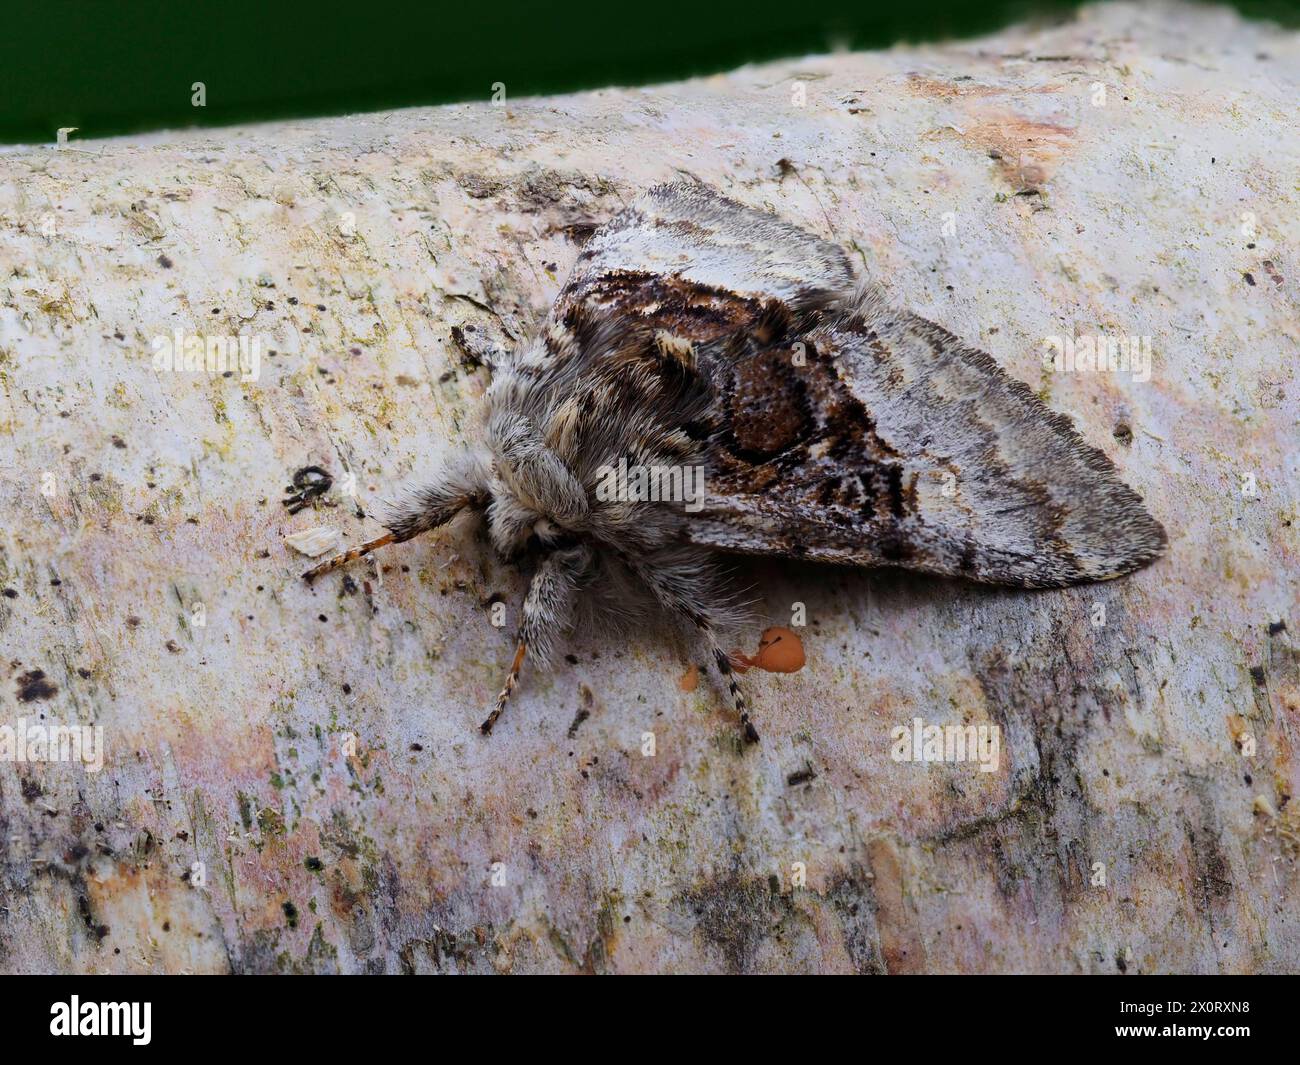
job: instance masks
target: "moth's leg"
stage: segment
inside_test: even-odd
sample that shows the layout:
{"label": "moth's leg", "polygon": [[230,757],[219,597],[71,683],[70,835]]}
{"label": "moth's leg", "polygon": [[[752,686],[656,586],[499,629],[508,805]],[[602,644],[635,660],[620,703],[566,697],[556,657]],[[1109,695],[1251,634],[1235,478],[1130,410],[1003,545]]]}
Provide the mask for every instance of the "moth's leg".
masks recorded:
{"label": "moth's leg", "polygon": [[506,360],[515,341],[503,330],[489,323],[480,323],[466,328],[455,326],[451,330],[451,337],[462,354],[461,364],[469,371],[481,365],[486,366],[491,374]]}
{"label": "moth's leg", "polygon": [[719,671],[726,681],[747,742],[756,743],[760,738],[748,712],[747,702],[734,673],[729,656],[721,647],[713,630],[702,630]]}
{"label": "moth's leg", "polygon": [[717,575],[705,553],[690,551],[662,555],[649,562],[642,562],[624,555],[623,559],[665,608],[693,624],[701,635],[719,671],[725,680],[747,742],[756,743],[760,736],[751,720],[746,699],[735,676],[729,657],[719,642],[717,633],[719,610],[709,604],[709,599],[718,600]]}
{"label": "moth's leg", "polygon": [[303,573],[303,578],[309,582],[319,576],[338,568],[366,555],[378,548],[397,542],[394,534],[389,532],[320,563]]}
{"label": "moth's leg", "polygon": [[543,663],[548,662],[555,644],[572,623],[577,593],[594,562],[594,554],[588,546],[580,544],[573,547],[554,550],[541,560],[531,582],[524,603],[515,656],[505,682],[492,711],[479,728],[483,734],[490,734],[517,684],[524,658],[531,651],[534,658]]}
{"label": "moth's leg", "polygon": [[502,713],[517,683],[527,650],[527,642],[521,633],[514,658],[503,687],[497,697],[494,708],[480,726],[480,731],[485,735],[489,735],[497,720]]}
{"label": "moth's leg", "polygon": [[486,501],[486,486],[489,473],[488,459],[476,452],[465,452],[450,462],[438,479],[410,491],[390,506],[383,523],[390,531],[313,567],[302,575],[308,582],[388,544],[404,542],[450,521],[461,509],[484,505]]}

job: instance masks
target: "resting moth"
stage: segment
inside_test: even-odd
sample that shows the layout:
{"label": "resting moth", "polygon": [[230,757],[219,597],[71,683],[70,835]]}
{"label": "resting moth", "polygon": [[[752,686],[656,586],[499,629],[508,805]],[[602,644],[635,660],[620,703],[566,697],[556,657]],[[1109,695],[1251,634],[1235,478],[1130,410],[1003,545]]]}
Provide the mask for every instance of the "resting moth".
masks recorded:
{"label": "resting moth", "polygon": [[[476,442],[452,459],[433,482],[412,488],[385,516],[386,534],[309,570],[309,579],[378,548],[435,529],[466,508],[486,511],[491,542],[502,557],[534,556],[513,665],[481,732],[491,732],[515,686],[527,654],[545,664],[584,600],[599,599],[623,613],[639,609],[633,588],[696,630],[727,683],[747,740],[758,736],[720,636],[738,616],[717,553],[758,554],[863,566],[893,565],[1000,585],[1041,588],[1116,578],[1156,558],[1166,543],[1164,531],[1104,456],[984,353],[857,284],[844,250],[765,213],[740,205],[696,183],[654,186],[590,237],[540,333],[495,364]],[[703,470],[706,492],[693,500],[629,490],[606,492],[610,470]]]}

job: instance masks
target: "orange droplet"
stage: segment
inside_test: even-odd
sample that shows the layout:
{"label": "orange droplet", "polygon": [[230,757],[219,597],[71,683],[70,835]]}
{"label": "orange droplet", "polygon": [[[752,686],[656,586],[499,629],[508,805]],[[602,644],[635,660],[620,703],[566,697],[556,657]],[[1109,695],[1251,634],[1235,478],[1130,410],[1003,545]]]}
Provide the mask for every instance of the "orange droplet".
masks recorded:
{"label": "orange droplet", "polygon": [[758,653],[751,661],[752,665],[770,672],[791,673],[799,671],[805,664],[806,659],[800,638],[790,629],[783,627],[770,627],[763,632]]}
{"label": "orange droplet", "polygon": [[755,661],[738,649],[732,649],[728,655],[729,662],[733,670],[742,675],[755,665]]}
{"label": "orange droplet", "polygon": [[678,686],[681,691],[686,692],[691,692],[695,690],[698,684],[699,674],[699,670],[697,666],[691,665],[684,675],[679,679]]}

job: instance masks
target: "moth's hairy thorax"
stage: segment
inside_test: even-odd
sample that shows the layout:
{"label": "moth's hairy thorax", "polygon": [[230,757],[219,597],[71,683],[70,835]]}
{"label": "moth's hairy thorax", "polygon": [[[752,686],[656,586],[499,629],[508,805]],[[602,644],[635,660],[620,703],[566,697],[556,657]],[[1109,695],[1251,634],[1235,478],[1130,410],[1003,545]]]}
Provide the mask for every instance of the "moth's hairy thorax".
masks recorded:
{"label": "moth's hairy thorax", "polygon": [[683,541],[683,500],[602,495],[599,487],[611,468],[670,469],[706,466],[717,420],[711,388],[695,369],[692,350],[631,320],[616,325],[577,314],[548,330],[501,366],[485,398],[484,439],[494,467],[489,518],[498,547],[518,546],[529,522],[544,518],[550,527],[588,538],[615,552],[648,552]]}

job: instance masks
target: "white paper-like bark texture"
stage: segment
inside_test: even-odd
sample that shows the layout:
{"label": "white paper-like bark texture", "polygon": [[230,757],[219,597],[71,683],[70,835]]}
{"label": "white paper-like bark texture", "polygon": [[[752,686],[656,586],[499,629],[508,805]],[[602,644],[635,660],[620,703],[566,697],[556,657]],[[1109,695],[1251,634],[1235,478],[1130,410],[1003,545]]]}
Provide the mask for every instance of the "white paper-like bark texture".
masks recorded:
{"label": "white paper-like bark texture", "polygon": [[[807,58],[674,85],[300,122],[5,150],[0,156],[0,725],[102,727],[103,763],[0,760],[0,969],[8,971],[866,971],[1283,971],[1300,967],[1297,548],[1300,45],[1295,35],[1212,8],[1116,6],[967,43]],[[1125,581],[1033,594],[908,576],[767,563],[741,569],[772,623],[790,625],[802,603],[808,665],[795,675],[747,674],[764,742],[747,752],[717,684],[678,687],[699,650],[665,624],[620,639],[580,634],[551,673],[532,670],[490,740],[476,731],[510,664],[522,577],[493,557],[471,521],[398,547],[308,587],[289,535],[325,525],[348,544],[377,533],[377,501],[461,441],[489,377],[475,354],[525,335],[556,294],[590,230],[646,186],[684,173],[841,243],[889,295],[988,351],[1113,459],[1171,533],[1167,557]],[[914,721],[1000,727],[999,767],[895,762],[891,729]],[[1053,371],[1043,359],[1047,338],[1150,337],[1151,374]],[[248,339],[227,375],[157,368],[177,335]],[[293,515],[280,503],[296,470],[315,464],[335,478],[330,492]]]}

